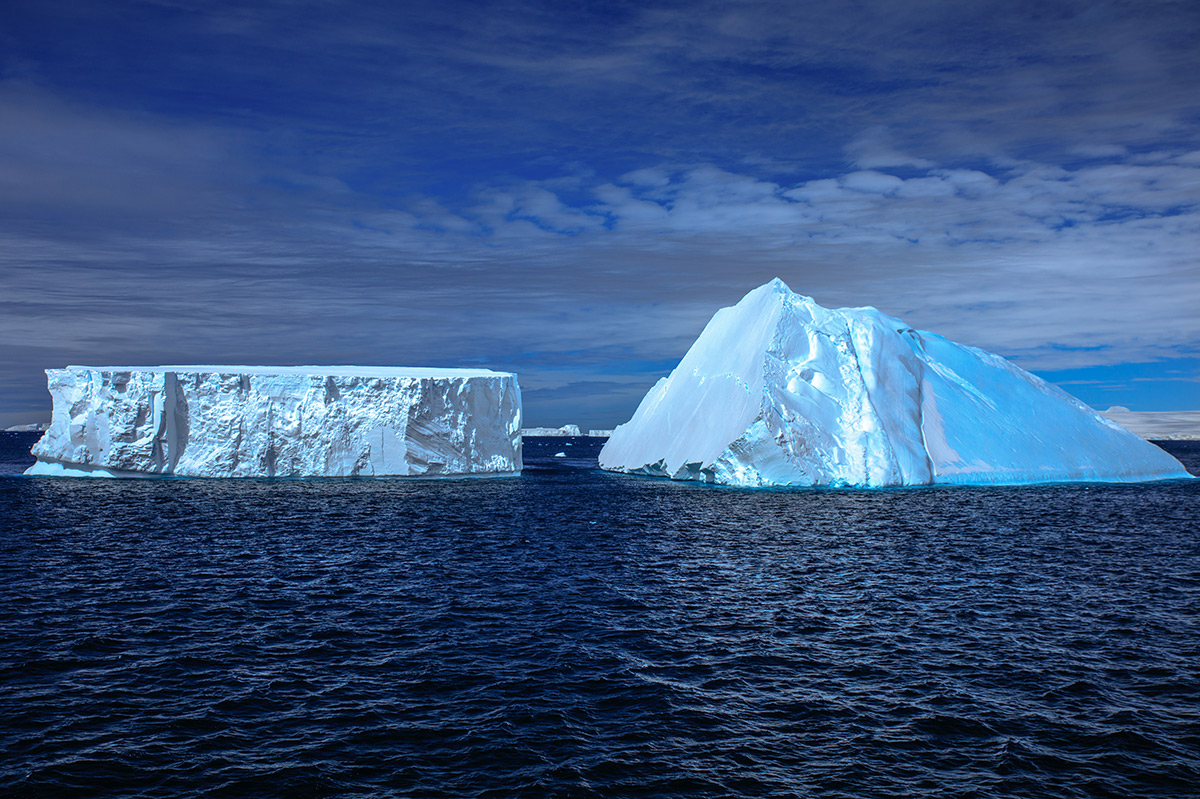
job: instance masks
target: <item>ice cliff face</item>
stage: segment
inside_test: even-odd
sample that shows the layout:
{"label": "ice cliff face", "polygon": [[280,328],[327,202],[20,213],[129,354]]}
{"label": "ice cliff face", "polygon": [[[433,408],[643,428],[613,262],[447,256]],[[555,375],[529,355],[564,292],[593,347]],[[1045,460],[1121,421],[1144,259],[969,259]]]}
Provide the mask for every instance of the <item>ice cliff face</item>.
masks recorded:
{"label": "ice cliff face", "polygon": [[939,484],[1006,484],[1059,481],[1136,481],[1188,477],[1181,464],[1162,450],[1104,418],[1068,394],[995,355],[908,326],[872,308],[827,310],[776,280],[749,293],[736,306],[719,310],[677,367],[648,392],[630,421],[615,430],[599,455],[602,469],[739,486],[893,486]]}
{"label": "ice cliff face", "polygon": [[482,370],[357,367],[260,367],[224,366],[101,367],[72,366],[46,371],[54,405],[51,427],[32,450],[39,461],[25,473],[38,475],[260,477],[513,474],[521,470],[521,398],[515,375]]}

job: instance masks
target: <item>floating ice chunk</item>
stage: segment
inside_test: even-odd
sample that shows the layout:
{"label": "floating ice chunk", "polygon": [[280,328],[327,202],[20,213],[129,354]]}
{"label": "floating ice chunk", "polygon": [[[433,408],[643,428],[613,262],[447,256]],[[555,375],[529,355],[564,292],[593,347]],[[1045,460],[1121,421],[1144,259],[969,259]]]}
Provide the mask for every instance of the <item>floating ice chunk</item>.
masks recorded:
{"label": "floating ice chunk", "polygon": [[534,437],[557,437],[578,436],[582,435],[581,430],[578,425],[570,424],[565,424],[560,427],[554,428],[544,427],[526,428],[521,431],[523,436]]}
{"label": "floating ice chunk", "polygon": [[739,486],[892,486],[938,484],[1006,484],[1061,481],[1137,481],[1188,477],[1188,473],[1175,458],[1104,418],[1068,394],[995,355],[908,326],[872,308],[827,310],[775,280],[749,293],[735,307],[719,309],[675,370],[647,393],[631,420],[614,431],[599,455],[602,469]]}
{"label": "floating ice chunk", "polygon": [[38,461],[25,472],[34,475],[248,477],[372,476],[418,476],[517,473],[521,468],[521,398],[515,375],[482,369],[441,369],[340,366],[284,367],[218,366],[104,367],[73,366],[46,371],[54,405],[51,427],[32,450]]}

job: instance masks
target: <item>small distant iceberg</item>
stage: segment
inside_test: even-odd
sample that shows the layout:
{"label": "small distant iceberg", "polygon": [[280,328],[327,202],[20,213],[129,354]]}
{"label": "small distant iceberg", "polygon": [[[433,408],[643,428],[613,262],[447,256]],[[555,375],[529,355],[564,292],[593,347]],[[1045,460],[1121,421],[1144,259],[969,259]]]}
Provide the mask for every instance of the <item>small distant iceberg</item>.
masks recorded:
{"label": "small distant iceberg", "polygon": [[572,424],[566,424],[556,428],[548,427],[541,427],[525,428],[520,431],[523,436],[536,437],[577,437],[582,435],[581,429],[578,425]]}
{"label": "small distant iceberg", "polygon": [[343,366],[196,366],[106,367],[70,366],[46,371],[54,408],[51,425],[32,451],[37,460],[26,475],[113,477],[161,476],[224,477],[431,476],[518,474],[521,470],[521,397],[515,374],[487,370]]}
{"label": "small distant iceberg", "polygon": [[612,433],[612,429],[590,429],[585,432],[579,425],[571,424],[566,424],[559,427],[535,427],[522,429],[522,435],[528,437],[607,437]]}
{"label": "small distant iceberg", "polygon": [[3,432],[43,432],[49,428],[49,423],[30,423],[14,425],[4,428]]}
{"label": "small distant iceberg", "polygon": [[1134,411],[1122,406],[1112,406],[1100,414],[1146,439],[1161,440],[1200,440],[1200,411],[1160,411],[1156,412]]}
{"label": "small distant iceberg", "polygon": [[913,328],[871,307],[828,310],[776,280],[750,292],[735,307],[719,309],[675,370],[647,393],[630,421],[614,430],[598,459],[605,470],[737,486],[846,486],[869,487],[957,484],[1013,484],[1068,481],[1131,482],[1191,477],[1179,461],[1054,386],[991,353]]}

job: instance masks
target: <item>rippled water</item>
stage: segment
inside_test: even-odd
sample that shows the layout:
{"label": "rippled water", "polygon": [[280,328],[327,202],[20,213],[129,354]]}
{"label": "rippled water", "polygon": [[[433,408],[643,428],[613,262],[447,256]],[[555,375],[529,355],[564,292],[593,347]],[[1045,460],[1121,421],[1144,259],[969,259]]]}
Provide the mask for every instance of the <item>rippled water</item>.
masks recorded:
{"label": "rippled water", "polygon": [[[0,478],[0,790],[7,795],[150,796],[753,796],[1196,796],[1200,780],[1200,483],[848,491],[737,491],[595,472],[593,443],[528,442],[523,478],[461,481],[106,481]],[[1200,470],[1200,445],[1167,444],[1195,472]],[[0,461],[21,461],[10,435]]]}

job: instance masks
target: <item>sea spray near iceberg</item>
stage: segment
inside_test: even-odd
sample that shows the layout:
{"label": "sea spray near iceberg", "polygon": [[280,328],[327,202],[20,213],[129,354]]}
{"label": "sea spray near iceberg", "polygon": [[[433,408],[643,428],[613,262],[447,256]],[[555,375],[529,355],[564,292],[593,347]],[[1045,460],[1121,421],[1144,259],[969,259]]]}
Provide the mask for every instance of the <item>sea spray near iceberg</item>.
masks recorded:
{"label": "sea spray near iceberg", "polygon": [[600,466],[606,470],[748,487],[787,485],[873,487],[941,484],[1009,484],[1064,481],[1129,482],[1190,477],[1178,460],[1107,419],[1064,392],[998,356],[909,326],[872,308],[827,309],[793,292],[778,278],[748,293],[737,305],[718,311],[674,371],[648,391],[631,420],[616,429],[600,454]]}
{"label": "sea spray near iceberg", "polygon": [[32,451],[39,461],[25,472],[32,475],[83,476],[299,477],[332,476],[440,476],[511,473],[521,471],[521,397],[515,374],[486,370],[340,366],[276,367],[235,366],[71,367],[46,370],[54,405],[51,426]]}

